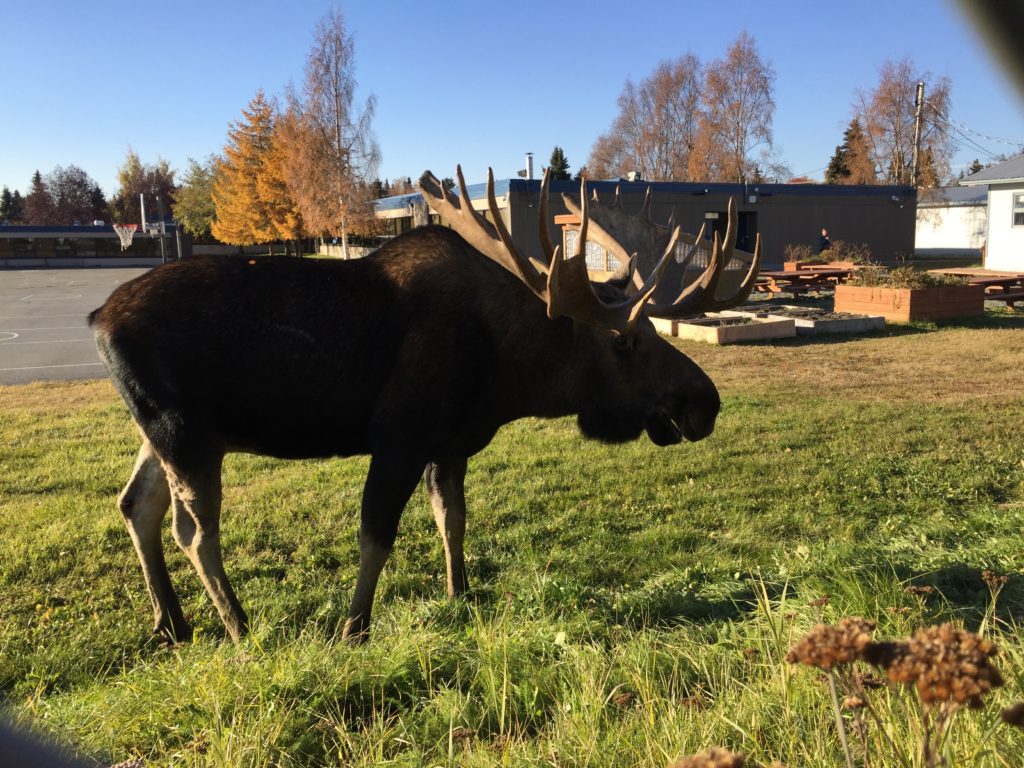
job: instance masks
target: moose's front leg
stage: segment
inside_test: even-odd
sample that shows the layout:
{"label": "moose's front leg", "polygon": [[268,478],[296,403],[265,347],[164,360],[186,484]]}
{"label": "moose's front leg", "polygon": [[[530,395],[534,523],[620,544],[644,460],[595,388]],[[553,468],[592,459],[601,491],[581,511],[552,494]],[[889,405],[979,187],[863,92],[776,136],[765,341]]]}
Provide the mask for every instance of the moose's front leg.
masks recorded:
{"label": "moose's front leg", "polygon": [[397,532],[400,517],[421,476],[425,461],[404,456],[393,456],[374,454],[371,460],[362,500],[360,534],[359,532],[360,561],[353,599],[342,637],[362,643],[367,639],[375,590],[382,569],[391,551]]}
{"label": "moose's front leg", "polygon": [[429,493],[436,524],[443,541],[447,570],[448,596],[453,597],[469,590],[464,557],[464,540],[466,520],[466,507],[464,489],[464,482],[468,461],[461,457],[434,462],[428,465],[424,473],[424,479]]}

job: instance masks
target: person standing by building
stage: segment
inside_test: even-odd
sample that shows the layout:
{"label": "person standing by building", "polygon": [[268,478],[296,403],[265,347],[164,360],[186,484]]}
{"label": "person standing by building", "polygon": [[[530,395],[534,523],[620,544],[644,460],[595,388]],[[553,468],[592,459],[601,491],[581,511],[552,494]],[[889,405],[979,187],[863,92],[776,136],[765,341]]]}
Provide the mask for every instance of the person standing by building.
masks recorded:
{"label": "person standing by building", "polygon": [[823,227],[821,231],[821,235],[819,240],[818,249],[819,254],[830,248],[831,242],[829,238],[827,229]]}

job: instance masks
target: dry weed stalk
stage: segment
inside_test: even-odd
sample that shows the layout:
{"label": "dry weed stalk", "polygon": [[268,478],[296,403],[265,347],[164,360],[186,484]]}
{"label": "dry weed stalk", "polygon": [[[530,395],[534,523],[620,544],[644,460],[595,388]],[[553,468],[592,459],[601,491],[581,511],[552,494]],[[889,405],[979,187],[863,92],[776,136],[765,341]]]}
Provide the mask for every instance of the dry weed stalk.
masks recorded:
{"label": "dry weed stalk", "polygon": [[[865,768],[871,764],[864,713],[869,716],[891,751],[907,767],[911,762],[896,745],[886,724],[872,704],[868,690],[874,686],[870,677],[861,673],[856,662],[866,662],[884,670],[890,684],[914,685],[920,717],[920,763],[927,768],[936,768],[947,765],[940,748],[957,711],[963,707],[982,708],[985,694],[1004,683],[991,661],[998,651],[991,641],[950,624],[922,628],[907,640],[877,642],[871,639],[875,624],[858,617],[847,617],[836,626],[818,625],[797,642],[787,656],[788,661],[818,668],[825,672],[829,682],[837,728],[848,766],[853,768],[854,764],[847,737],[847,726],[842,715],[843,710],[849,713],[858,734]],[[1005,722],[1024,721],[1023,705],[1020,711],[1007,710],[1002,714]],[[845,696],[840,706],[837,688],[842,688]]]}

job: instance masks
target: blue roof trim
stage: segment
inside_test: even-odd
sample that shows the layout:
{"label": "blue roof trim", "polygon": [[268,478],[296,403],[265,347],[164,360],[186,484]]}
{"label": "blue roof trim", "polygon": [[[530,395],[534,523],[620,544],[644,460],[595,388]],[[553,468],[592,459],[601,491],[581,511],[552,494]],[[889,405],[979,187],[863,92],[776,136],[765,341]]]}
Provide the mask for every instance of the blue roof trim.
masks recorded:
{"label": "blue roof trim", "polygon": [[[599,195],[613,196],[617,186],[623,194],[643,195],[648,187],[652,187],[655,193],[682,195],[729,195],[741,198],[745,195],[756,194],[760,196],[815,196],[844,197],[861,196],[890,198],[894,195],[908,197],[916,194],[913,186],[801,184],[752,184],[724,183],[642,182],[613,181],[587,181],[587,190],[598,190]],[[509,192],[539,194],[541,180],[503,179],[495,181],[495,194],[499,197]],[[375,202],[376,210],[381,211],[402,209],[414,201],[423,200],[420,192],[380,199]],[[578,195],[580,185],[578,181],[552,181],[549,185],[551,193],[565,192]],[[470,184],[467,190],[471,199],[476,200],[484,198],[486,191],[486,183]]]}
{"label": "blue roof trim", "polygon": [[[420,201],[424,198],[420,192],[412,193],[378,199],[374,204],[377,211],[397,210],[406,207],[412,202]],[[486,182],[468,185],[468,192],[471,200],[483,199],[486,194]],[[510,179],[495,180],[495,194],[499,197],[507,193],[510,188]]]}

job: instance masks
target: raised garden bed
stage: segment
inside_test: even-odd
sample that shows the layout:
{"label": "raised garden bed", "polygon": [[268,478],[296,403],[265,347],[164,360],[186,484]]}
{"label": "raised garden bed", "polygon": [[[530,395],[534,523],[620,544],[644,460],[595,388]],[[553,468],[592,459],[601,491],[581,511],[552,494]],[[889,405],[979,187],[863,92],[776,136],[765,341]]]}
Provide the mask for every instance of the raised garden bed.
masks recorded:
{"label": "raised garden bed", "polygon": [[821,308],[789,306],[757,307],[746,306],[722,313],[727,314],[731,313],[762,318],[790,318],[794,320],[796,336],[813,336],[823,334],[846,334],[865,333],[884,329],[885,319],[879,315],[867,315],[844,312],[830,312]]}
{"label": "raised garden bed", "polygon": [[843,284],[835,288],[835,311],[879,315],[889,321],[898,322],[908,322],[920,320],[935,320],[984,314],[984,287],[979,285],[947,285],[917,288],[895,288],[891,287]]}
{"label": "raised garden bed", "polygon": [[785,271],[794,271],[806,269],[811,270],[816,269],[853,269],[857,267],[856,263],[852,261],[814,261],[810,262],[788,261],[784,261],[783,266]]}
{"label": "raised garden bed", "polygon": [[763,318],[737,314],[709,313],[704,316],[679,320],[654,319],[655,328],[664,334],[719,345],[748,341],[755,341],[778,338],[790,338],[795,336],[795,321],[791,318]]}

